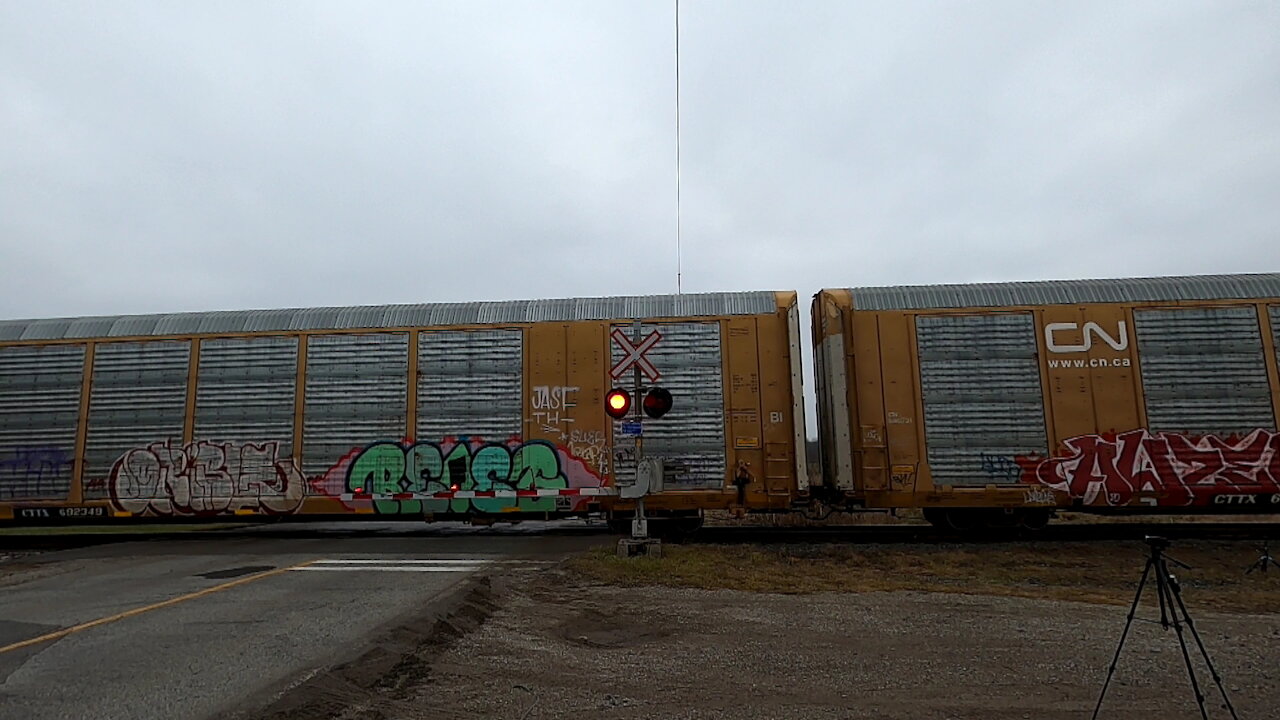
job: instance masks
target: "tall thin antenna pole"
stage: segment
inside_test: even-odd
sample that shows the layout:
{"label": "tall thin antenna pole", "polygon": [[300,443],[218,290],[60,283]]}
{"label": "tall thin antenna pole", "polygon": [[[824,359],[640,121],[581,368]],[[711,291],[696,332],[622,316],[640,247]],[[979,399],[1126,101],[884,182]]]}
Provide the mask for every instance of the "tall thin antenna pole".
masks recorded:
{"label": "tall thin antenna pole", "polygon": [[676,102],[676,173],[677,221],[677,294],[682,294],[682,264],[681,231],[682,227],[681,204],[681,152],[680,111],[680,17],[679,0],[675,0],[675,42]]}

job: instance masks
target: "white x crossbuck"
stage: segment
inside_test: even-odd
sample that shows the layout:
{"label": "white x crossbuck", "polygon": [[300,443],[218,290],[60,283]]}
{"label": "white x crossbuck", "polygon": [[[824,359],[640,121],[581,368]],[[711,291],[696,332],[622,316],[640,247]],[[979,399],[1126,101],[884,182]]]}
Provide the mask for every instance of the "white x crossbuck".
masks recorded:
{"label": "white x crossbuck", "polygon": [[661,375],[657,369],[644,354],[658,343],[663,336],[656,330],[648,334],[638,345],[634,345],[621,328],[615,328],[611,334],[612,338],[620,347],[626,355],[611,368],[611,376],[616,380],[622,377],[624,373],[634,365],[638,368],[654,382],[658,381]]}

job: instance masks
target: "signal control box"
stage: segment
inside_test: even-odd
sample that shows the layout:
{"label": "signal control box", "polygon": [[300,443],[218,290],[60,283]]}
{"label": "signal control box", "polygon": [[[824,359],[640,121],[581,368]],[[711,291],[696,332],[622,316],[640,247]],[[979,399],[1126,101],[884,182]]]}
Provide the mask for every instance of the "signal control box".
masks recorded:
{"label": "signal control box", "polygon": [[643,457],[636,463],[636,474],[633,482],[629,484],[618,484],[619,496],[624,499],[638,499],[650,494],[663,492],[664,486],[664,463],[662,458],[656,457]]}

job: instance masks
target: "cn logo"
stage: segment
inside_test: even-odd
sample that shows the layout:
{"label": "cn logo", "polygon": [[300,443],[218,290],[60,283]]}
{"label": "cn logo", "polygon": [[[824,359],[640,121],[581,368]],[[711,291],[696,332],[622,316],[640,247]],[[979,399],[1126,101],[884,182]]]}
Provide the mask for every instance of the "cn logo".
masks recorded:
{"label": "cn logo", "polygon": [[1083,327],[1083,344],[1061,344],[1055,341],[1055,332],[1075,331],[1081,327],[1076,323],[1050,323],[1045,325],[1045,338],[1048,351],[1056,353],[1065,353],[1086,352],[1090,350],[1095,336],[1117,351],[1125,351],[1128,347],[1128,339],[1125,321],[1118,321],[1118,336],[1112,336],[1107,333],[1095,322],[1086,322]]}

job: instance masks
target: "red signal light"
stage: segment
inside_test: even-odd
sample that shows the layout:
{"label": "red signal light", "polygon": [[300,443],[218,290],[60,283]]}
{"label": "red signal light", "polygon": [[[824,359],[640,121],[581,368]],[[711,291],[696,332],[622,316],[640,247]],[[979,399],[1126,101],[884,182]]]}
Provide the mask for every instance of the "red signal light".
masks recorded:
{"label": "red signal light", "polygon": [[614,388],[607,393],[605,400],[605,410],[608,415],[616,420],[625,417],[631,406],[631,397],[625,390],[618,388]]}
{"label": "red signal light", "polygon": [[655,387],[650,389],[643,401],[642,407],[646,415],[652,418],[656,419],[661,417],[671,410],[673,403],[673,397],[669,391],[660,387]]}

